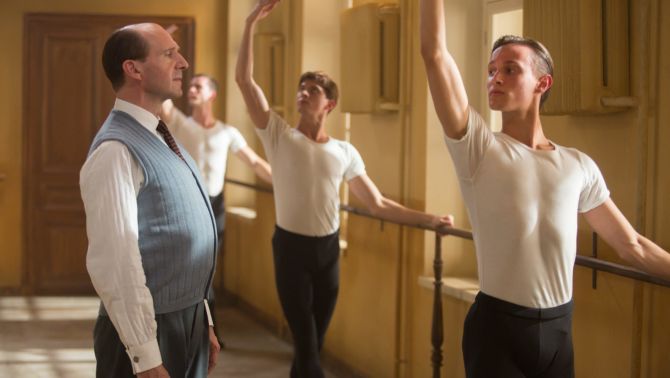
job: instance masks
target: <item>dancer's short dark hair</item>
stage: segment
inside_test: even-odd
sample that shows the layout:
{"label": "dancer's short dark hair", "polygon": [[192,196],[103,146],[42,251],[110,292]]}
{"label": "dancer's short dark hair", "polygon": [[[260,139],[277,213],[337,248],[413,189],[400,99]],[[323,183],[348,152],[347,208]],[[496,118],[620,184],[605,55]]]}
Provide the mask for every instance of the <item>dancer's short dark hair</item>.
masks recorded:
{"label": "dancer's short dark hair", "polygon": [[193,78],[203,77],[203,78],[207,79],[208,84],[210,88],[211,89],[217,93],[219,89],[219,85],[217,81],[211,76],[207,74],[202,73],[198,73],[193,76]]}
{"label": "dancer's short dark hair", "polygon": [[[497,49],[502,46],[510,44],[515,44],[529,47],[534,52],[534,58],[533,60],[536,73],[540,75],[549,75],[553,76],[554,68],[553,60],[547,48],[541,43],[533,39],[512,35],[506,35],[497,39],[493,45],[491,52],[492,53]],[[541,98],[540,107],[545,102],[549,95],[551,88],[549,88],[542,94]]]}
{"label": "dancer's short dark hair", "polygon": [[322,87],[325,93],[326,97],[330,100],[337,102],[339,97],[339,92],[337,84],[325,73],[321,71],[309,71],[302,74],[299,81],[299,85],[305,81],[310,80],[315,81],[318,85]]}

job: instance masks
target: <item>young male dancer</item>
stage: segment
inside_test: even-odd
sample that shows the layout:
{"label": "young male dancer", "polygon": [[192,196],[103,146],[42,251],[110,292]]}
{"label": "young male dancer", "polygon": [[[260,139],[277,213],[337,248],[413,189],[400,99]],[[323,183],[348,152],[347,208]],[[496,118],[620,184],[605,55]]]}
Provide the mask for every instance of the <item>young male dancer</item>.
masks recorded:
{"label": "young male dancer", "polygon": [[577,214],[582,213],[589,224],[627,262],[654,275],[670,279],[670,254],[636,232],[612,201],[599,169],[588,156],[575,149],[560,146],[546,138],[543,132],[539,111],[552,85],[553,63],[548,51],[536,40],[510,36],[502,37],[494,44],[489,62],[487,87],[490,108],[502,111],[503,128],[501,133],[492,133],[477,112],[470,107],[460,73],[446,46],[443,0],[421,0],[421,51],[435,108],[445,134],[446,143],[453,160],[473,228],[481,289],[466,318],[463,339],[463,351],[467,377],[574,377],[574,368],[571,332],[573,270],[576,252]]}
{"label": "young male dancer", "polygon": [[438,228],[452,226],[451,216],[440,217],[412,210],[384,197],[366,174],[363,162],[357,150],[351,144],[329,137],[324,127],[328,114],[337,104],[338,95],[337,86],[326,74],[319,72],[306,72],[300,77],[297,98],[297,105],[300,116],[297,127],[293,128],[269,108],[265,95],[253,79],[252,35],[257,22],[272,10],[279,0],[260,0],[247,18],[236,69],[236,78],[249,112],[273,169],[273,181],[277,221],[273,242],[276,282],[280,302],[293,336],[295,353],[290,377],[324,377],[318,357],[327,327],[333,313],[338,292],[339,224],[339,187],[344,177],[352,193],[365,204],[372,213],[388,220],[427,225]]}

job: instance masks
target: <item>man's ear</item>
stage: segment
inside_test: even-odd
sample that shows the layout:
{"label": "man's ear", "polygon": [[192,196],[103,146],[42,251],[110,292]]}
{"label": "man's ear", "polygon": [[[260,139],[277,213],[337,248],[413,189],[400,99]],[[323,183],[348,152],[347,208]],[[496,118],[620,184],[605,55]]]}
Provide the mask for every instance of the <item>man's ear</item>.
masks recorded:
{"label": "man's ear", "polygon": [[542,94],[549,90],[553,84],[553,78],[551,75],[547,74],[539,78],[538,81],[536,88]]}
{"label": "man's ear", "polygon": [[328,105],[327,107],[328,111],[328,115],[337,105],[337,101],[335,100],[328,100]]}
{"label": "man's ear", "polygon": [[126,76],[139,80],[141,79],[141,73],[140,68],[137,63],[136,61],[131,60],[127,60],[123,62],[122,66],[124,73],[125,71]]}

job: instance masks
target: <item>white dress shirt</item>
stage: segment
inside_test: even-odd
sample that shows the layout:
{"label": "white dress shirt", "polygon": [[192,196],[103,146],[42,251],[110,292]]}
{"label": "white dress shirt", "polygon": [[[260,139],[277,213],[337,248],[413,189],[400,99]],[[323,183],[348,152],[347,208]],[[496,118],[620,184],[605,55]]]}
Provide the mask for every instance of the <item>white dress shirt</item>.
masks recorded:
{"label": "white dress shirt", "polygon": [[[87,255],[87,268],[94,287],[100,297],[113,324],[127,350],[134,372],[142,372],[162,364],[157,338],[157,328],[152,297],[146,283],[138,242],[138,216],[137,195],[144,182],[144,176],[141,168],[125,145],[117,141],[107,141],[100,144],[87,159],[80,173],[80,189],[86,213],[86,224],[89,243]],[[128,113],[164,144],[163,138],[156,131],[158,118],[147,110],[117,98],[113,109]]]}

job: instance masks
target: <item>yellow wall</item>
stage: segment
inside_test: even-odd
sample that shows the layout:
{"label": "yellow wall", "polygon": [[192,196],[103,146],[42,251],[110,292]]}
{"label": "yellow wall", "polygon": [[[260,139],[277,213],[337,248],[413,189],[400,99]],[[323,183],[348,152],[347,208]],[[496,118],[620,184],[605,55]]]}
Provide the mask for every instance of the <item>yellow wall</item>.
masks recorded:
{"label": "yellow wall", "polygon": [[[649,202],[651,206],[648,229],[650,236],[666,249],[670,248],[670,195],[670,150],[667,145],[670,140],[670,93],[668,89],[670,82],[670,4],[666,1],[659,1],[658,22],[659,32],[652,41],[658,40],[658,48],[654,49],[658,55],[658,79],[651,77],[651,95],[657,99],[652,105],[657,114],[654,118],[656,131],[653,135],[650,144],[655,150],[657,155],[652,160],[657,162],[650,171],[653,183]],[[670,289],[657,287],[649,285],[645,293],[645,311],[644,316],[645,326],[643,330],[641,371],[643,376],[658,378],[670,375],[670,362],[666,355],[670,349],[670,327],[667,322],[670,317]]]}
{"label": "yellow wall", "polygon": [[[664,105],[668,99],[668,39],[667,26],[670,3],[649,1],[660,6],[662,12],[645,14],[641,2],[631,2],[632,27],[631,40],[631,83],[632,93],[640,102],[639,108],[612,115],[543,117],[543,125],[548,136],[559,144],[576,147],[591,156],[599,166],[610,189],[612,198],[628,219],[639,231],[653,239],[666,249],[670,248],[670,240],[660,230],[667,229],[668,223],[662,221],[670,211],[667,201],[667,172],[670,165],[670,156],[664,155],[662,141],[667,141],[668,115]],[[599,273],[598,290],[591,289],[591,272],[578,266],[575,270],[574,296],[576,305],[574,327],[577,375],[614,377],[643,376],[662,376],[670,374],[670,363],[666,357],[670,340],[668,334],[667,315],[670,310],[670,289],[636,283],[631,280]],[[590,252],[590,230],[581,220],[579,251]],[[619,261],[612,249],[601,243],[600,257],[610,260]],[[649,43],[649,56],[645,53],[644,46]],[[665,71],[656,72],[656,68],[664,65]],[[657,49],[665,43],[666,49]],[[665,33],[656,28],[666,28]]]}
{"label": "yellow wall", "polygon": [[[237,95],[239,92],[234,79],[235,75],[235,64],[246,17],[254,4],[250,1],[229,1],[228,10],[227,30],[220,34],[220,43],[224,43],[224,39],[227,38],[227,50],[222,58],[227,69],[223,77],[228,78],[225,82],[225,104],[221,101],[217,102],[219,106],[225,106],[226,121],[238,128],[251,148],[264,157],[260,143],[255,135],[254,127],[245,110],[245,105],[241,96]],[[239,206],[255,206],[255,193],[233,186],[227,186],[226,191],[226,201]],[[256,182],[256,176],[244,165],[238,159],[230,158],[226,176],[247,182]]]}
{"label": "yellow wall", "polygon": [[[208,0],[183,1],[177,0],[153,1],[136,1],[126,0],[104,1],[72,0],[53,1],[47,0],[5,0],[0,6],[0,42],[3,47],[3,52],[7,58],[0,71],[0,80],[3,84],[0,89],[0,174],[6,174],[8,179],[0,183],[0,239],[2,246],[0,253],[0,288],[7,288],[14,291],[21,286],[22,258],[22,195],[26,190],[22,186],[22,140],[24,132],[22,125],[23,19],[25,13],[67,13],[184,16],[194,17],[196,21],[196,37],[195,70],[212,73],[216,77],[225,78],[225,55],[221,53],[225,47],[225,15],[226,1]],[[67,74],[75,81],[77,76],[76,66]],[[218,108],[223,109],[223,100]]]}
{"label": "yellow wall", "polygon": [[[444,143],[442,129],[436,115],[428,90],[423,63],[420,57],[418,41],[418,2],[407,1],[409,12],[406,16],[414,25],[410,32],[414,41],[412,48],[412,112],[413,135],[422,139],[423,146],[411,151],[411,155],[418,155],[413,168],[421,164],[425,171],[424,184],[425,208],[429,211],[439,213],[450,213],[456,217],[456,227],[470,229],[469,223],[452,163]],[[409,301],[405,309],[411,329],[405,347],[409,350],[404,376],[411,377],[431,376],[431,332],[433,292],[417,285],[417,276],[433,275],[434,236],[431,232],[424,235],[423,256],[410,262],[410,277],[408,281]],[[469,95],[475,105],[483,90],[483,76],[481,72],[481,46],[471,41],[481,39],[482,27],[482,2],[463,0],[454,0],[445,3],[445,15],[448,26],[447,43],[460,69]],[[464,377],[460,348],[462,324],[469,305],[461,301],[443,296],[444,356],[444,372],[448,372],[448,377]],[[443,238],[442,246],[444,266],[443,271],[446,275],[476,277],[476,262],[472,242],[454,237]]]}
{"label": "yellow wall", "polygon": [[658,79],[651,78],[651,88],[652,96],[656,98],[653,109],[657,112],[656,125],[657,131],[650,144],[656,149],[657,155],[655,160],[658,162],[651,171],[655,180],[650,202],[656,206],[652,211],[651,221],[653,225],[649,229],[655,239],[665,246],[670,246],[670,220],[670,196],[667,195],[670,191],[670,150],[667,145],[670,140],[670,93],[668,86],[670,79],[670,4],[666,1],[659,1],[660,5],[658,24],[659,30],[657,37],[651,41],[658,40],[658,48],[654,48],[658,56],[658,66],[659,72]]}
{"label": "yellow wall", "polygon": [[[223,271],[224,288],[239,297],[244,303],[252,308],[260,318],[284,335],[288,334],[288,329],[280,308],[275,288],[272,250],[270,245],[275,222],[274,213],[274,203],[272,194],[258,193],[230,184],[225,187],[227,206],[252,206],[257,212],[256,218],[252,220],[233,215],[227,217]],[[246,17],[256,2],[251,0],[231,1],[229,7],[230,22],[229,31],[228,71],[230,79],[227,88],[228,92],[226,110],[228,120],[242,130],[248,142],[260,155],[264,156],[261,144],[255,134],[254,129],[234,79],[235,64]],[[284,34],[287,51],[292,50],[295,42],[286,37],[288,32],[287,21],[291,10],[296,10],[291,2],[282,2],[268,18],[258,25],[257,32]],[[248,182],[257,181],[253,173],[234,159],[230,163],[228,176]]]}

